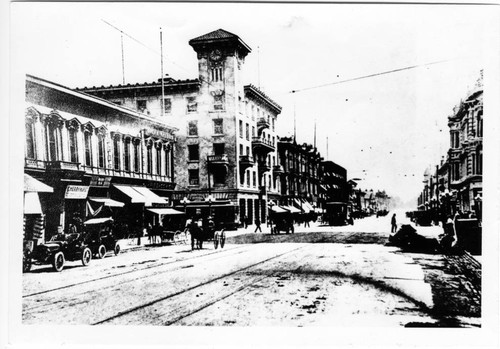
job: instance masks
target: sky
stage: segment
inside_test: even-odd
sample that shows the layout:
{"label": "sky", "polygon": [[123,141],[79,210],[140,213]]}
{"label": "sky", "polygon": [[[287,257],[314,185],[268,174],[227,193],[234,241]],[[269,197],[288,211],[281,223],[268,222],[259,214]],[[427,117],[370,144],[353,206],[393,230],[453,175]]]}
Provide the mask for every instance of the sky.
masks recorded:
{"label": "sky", "polygon": [[[435,166],[446,153],[449,142],[447,120],[454,108],[473,86],[485,64],[485,56],[489,47],[487,32],[492,20],[488,6],[470,5],[445,5],[262,4],[116,3],[12,3],[12,62],[25,72],[70,87],[97,86],[122,83],[121,33],[104,22],[110,23],[124,32],[125,83],[139,83],[155,81],[160,77],[159,32],[161,26],[163,34],[164,72],[176,79],[192,79],[198,76],[196,54],[188,44],[190,39],[221,28],[237,35],[253,49],[245,59],[244,82],[258,86],[284,109],[278,118],[277,131],[282,136],[292,135],[295,116],[297,142],[313,143],[316,123],[316,144],[325,159],[334,161],[347,169],[348,178],[357,178],[363,189],[383,190],[406,201],[416,199],[422,189],[423,173],[428,166]],[[347,82],[341,81],[413,66],[418,67]]]}

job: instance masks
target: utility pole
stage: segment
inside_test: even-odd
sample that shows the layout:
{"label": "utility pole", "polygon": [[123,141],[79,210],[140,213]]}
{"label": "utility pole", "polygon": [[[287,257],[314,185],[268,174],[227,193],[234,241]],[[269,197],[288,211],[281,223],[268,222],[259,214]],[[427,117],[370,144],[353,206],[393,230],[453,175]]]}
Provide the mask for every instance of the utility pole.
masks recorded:
{"label": "utility pole", "polygon": [[160,106],[161,104],[161,113],[162,117],[164,117],[165,105],[164,106],[165,101],[164,90],[164,72],[163,67],[164,69],[163,58],[163,54],[162,35],[162,30],[160,26],[160,43],[161,63],[161,90],[162,94],[161,101]]}

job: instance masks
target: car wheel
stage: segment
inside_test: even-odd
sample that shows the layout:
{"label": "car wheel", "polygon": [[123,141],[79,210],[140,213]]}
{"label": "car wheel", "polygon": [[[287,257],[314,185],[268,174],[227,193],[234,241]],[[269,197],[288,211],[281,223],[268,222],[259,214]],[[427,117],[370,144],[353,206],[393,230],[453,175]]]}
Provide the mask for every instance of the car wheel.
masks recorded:
{"label": "car wheel", "polygon": [[89,263],[92,257],[92,254],[90,249],[85,247],[82,253],[82,264],[85,266],[87,266]]}
{"label": "car wheel", "polygon": [[65,260],[63,252],[58,252],[53,255],[53,257],[52,264],[55,271],[60,272],[62,271],[64,266]]}
{"label": "car wheel", "polygon": [[119,244],[116,244],[114,250],[114,252],[115,256],[119,254],[121,250],[121,248]]}
{"label": "car wheel", "polygon": [[100,245],[98,249],[97,257],[100,259],[104,258],[105,255],[107,251],[106,252],[106,247],[104,245]]}
{"label": "car wheel", "polygon": [[214,235],[214,240],[213,238],[214,244],[214,248],[217,249],[219,244],[219,234],[217,231]]}
{"label": "car wheel", "polygon": [[31,268],[32,264],[31,256],[28,253],[27,255],[23,257],[23,272],[29,272]]}
{"label": "car wheel", "polygon": [[220,234],[220,244],[221,248],[224,248],[225,242],[226,237],[224,229],[223,229]]}

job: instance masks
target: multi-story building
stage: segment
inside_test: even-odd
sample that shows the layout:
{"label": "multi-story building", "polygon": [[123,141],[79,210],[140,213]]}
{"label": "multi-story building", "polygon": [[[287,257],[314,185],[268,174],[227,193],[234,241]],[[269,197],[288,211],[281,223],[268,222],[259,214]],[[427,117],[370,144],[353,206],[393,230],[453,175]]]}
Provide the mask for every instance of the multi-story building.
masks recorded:
{"label": "multi-story building", "polygon": [[278,143],[279,164],[273,167],[273,175],[280,177],[281,187],[281,195],[280,204],[285,205],[294,205],[306,212],[317,206],[320,180],[319,173],[319,167],[322,160],[321,156],[315,147],[307,143],[299,144],[295,141],[294,137],[281,137]]}
{"label": "multi-story building", "polygon": [[350,188],[347,181],[347,173],[346,169],[332,161],[321,161],[319,168],[319,178],[321,178],[320,189],[321,187],[320,196],[321,208],[328,202],[348,203],[349,199],[349,194]]}
{"label": "multi-story building", "polygon": [[28,75],[26,79],[26,103],[25,122],[26,128],[25,173],[53,188],[53,192],[40,192],[40,213],[45,215],[47,238],[56,232],[59,225],[66,229],[76,216],[83,219],[105,212],[120,222],[139,233],[144,225],[146,207],[157,205],[167,205],[174,188],[174,149],[176,129],[137,111],[83,93],[77,92],[58,84]]}
{"label": "multi-story building", "polygon": [[176,146],[176,186],[174,200],[176,204],[200,211],[208,204],[218,220],[238,222],[245,216],[251,221],[258,219],[264,222],[267,214],[267,200],[279,197],[280,183],[272,172],[273,166],[278,165],[276,123],[281,107],[256,86],[243,84],[244,64],[245,58],[251,51],[250,47],[237,36],[224,30],[220,29],[188,41],[198,57],[198,78],[190,80],[176,80],[169,78],[150,83],[81,89],[88,93],[128,107],[143,111],[159,121],[166,121],[179,129]]}
{"label": "multi-story building", "polygon": [[450,177],[450,187],[457,191],[457,201],[458,209],[464,212],[481,212],[482,188],[482,176],[483,154],[482,144],[483,130],[483,95],[482,72],[481,75],[472,91],[468,94],[467,98],[454,109],[454,114],[448,118],[448,125],[450,129],[450,148],[448,152]]}

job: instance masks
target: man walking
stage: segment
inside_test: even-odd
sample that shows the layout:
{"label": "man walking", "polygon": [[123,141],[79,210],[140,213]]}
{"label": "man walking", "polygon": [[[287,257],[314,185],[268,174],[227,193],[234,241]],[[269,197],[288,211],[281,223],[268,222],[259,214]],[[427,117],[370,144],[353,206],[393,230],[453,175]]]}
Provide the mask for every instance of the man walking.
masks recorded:
{"label": "man walking", "polygon": [[391,233],[396,233],[397,229],[397,227],[396,214],[394,213],[391,219]]}
{"label": "man walking", "polygon": [[261,233],[262,232],[261,227],[261,223],[259,218],[256,218],[255,221],[256,228],[254,232],[255,234],[257,231],[258,229]]}

